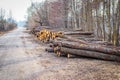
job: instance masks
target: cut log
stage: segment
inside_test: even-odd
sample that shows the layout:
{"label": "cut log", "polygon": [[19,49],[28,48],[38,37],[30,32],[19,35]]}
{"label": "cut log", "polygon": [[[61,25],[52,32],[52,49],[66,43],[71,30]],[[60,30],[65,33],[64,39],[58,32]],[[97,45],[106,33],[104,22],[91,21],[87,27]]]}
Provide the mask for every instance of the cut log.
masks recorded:
{"label": "cut log", "polygon": [[60,50],[62,53],[69,54],[82,56],[94,58],[101,59],[105,60],[116,61],[120,62],[120,57],[115,55],[111,55],[105,54],[98,52],[96,52],[83,50],[78,49],[80,50],[76,49],[74,49],[62,47],[61,46]]}
{"label": "cut log", "polygon": [[64,38],[70,41],[78,42],[84,44],[89,44],[89,43],[83,40],[73,38],[73,37],[66,36],[62,36],[62,38]]}
{"label": "cut log", "polygon": [[107,47],[99,45],[89,44],[83,44],[72,42],[66,42],[64,41],[60,42],[62,41],[57,41],[52,44],[59,46],[58,45],[60,46],[69,48],[74,49],[86,50],[90,51],[99,52],[112,55],[116,55],[120,56],[120,49],[112,48]]}
{"label": "cut log", "polygon": [[83,29],[76,29],[73,31],[83,31]]}
{"label": "cut log", "polygon": [[52,48],[46,48],[45,51],[50,52],[54,52],[54,49]]}
{"label": "cut log", "polygon": [[65,35],[92,35],[94,33],[92,32],[66,32]]}

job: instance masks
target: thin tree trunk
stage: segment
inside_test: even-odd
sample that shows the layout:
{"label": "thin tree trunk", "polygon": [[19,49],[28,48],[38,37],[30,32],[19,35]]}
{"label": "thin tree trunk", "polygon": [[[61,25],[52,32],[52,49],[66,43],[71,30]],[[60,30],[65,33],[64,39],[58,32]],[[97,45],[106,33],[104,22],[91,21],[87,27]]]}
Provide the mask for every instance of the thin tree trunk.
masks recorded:
{"label": "thin tree trunk", "polygon": [[104,17],[105,13],[105,1],[103,1],[103,39],[105,42],[105,15]]}

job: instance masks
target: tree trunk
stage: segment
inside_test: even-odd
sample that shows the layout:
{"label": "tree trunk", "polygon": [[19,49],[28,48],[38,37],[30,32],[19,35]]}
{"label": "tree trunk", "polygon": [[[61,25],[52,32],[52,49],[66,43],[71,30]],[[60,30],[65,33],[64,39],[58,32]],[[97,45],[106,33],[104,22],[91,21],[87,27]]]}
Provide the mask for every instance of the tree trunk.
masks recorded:
{"label": "tree trunk", "polygon": [[104,54],[99,52],[88,51],[79,49],[74,49],[63,47],[61,47],[60,50],[61,53],[68,54],[76,55],[88,57],[101,59],[105,60],[116,61],[120,62],[120,57],[113,55]]}
{"label": "tree trunk", "polygon": [[45,51],[50,52],[54,52],[54,49],[52,48],[46,48]]}
{"label": "tree trunk", "polygon": [[105,42],[106,37],[105,39],[105,1],[103,1],[103,39]]}
{"label": "tree trunk", "polygon": [[99,52],[106,54],[112,55],[116,55],[120,56],[120,50],[115,48],[110,48],[99,45],[89,44],[83,44],[72,42],[67,42],[61,41],[63,42],[58,41],[54,41],[56,42],[52,43],[60,46],[69,48],[74,49],[78,49],[90,51]]}
{"label": "tree trunk", "polygon": [[66,32],[65,35],[92,35],[94,33],[92,32]]}
{"label": "tree trunk", "polygon": [[67,36],[63,36],[61,37],[70,41],[78,42],[84,44],[90,44],[86,42],[86,41],[78,39],[76,39],[72,37]]}

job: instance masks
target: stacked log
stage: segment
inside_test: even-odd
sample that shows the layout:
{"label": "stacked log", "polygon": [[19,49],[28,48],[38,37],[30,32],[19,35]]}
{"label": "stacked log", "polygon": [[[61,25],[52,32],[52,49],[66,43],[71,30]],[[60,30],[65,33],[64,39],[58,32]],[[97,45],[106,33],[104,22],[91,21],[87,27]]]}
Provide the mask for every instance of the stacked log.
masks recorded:
{"label": "stacked log", "polygon": [[54,52],[54,49],[52,48],[46,48],[45,51],[50,52]]}
{"label": "stacked log", "polygon": [[120,50],[119,50],[116,48],[111,48],[104,46],[98,45],[94,44],[96,45],[92,44],[81,44],[73,42],[66,42],[56,41],[52,43],[60,45],[63,47],[65,47],[75,49],[87,50],[92,51],[99,52],[107,54],[116,55],[120,56]]}
{"label": "stacked log", "polygon": [[66,32],[65,35],[92,35],[94,33],[92,32]]}
{"label": "stacked log", "polygon": [[[54,46],[53,51],[54,49],[54,53],[55,51],[57,55],[60,56],[60,54],[64,54],[68,56],[68,58],[70,54],[72,55],[81,56],[94,58],[101,59],[105,60],[116,61],[120,62],[120,49],[119,49],[115,47],[110,47],[102,46],[98,44],[91,44],[84,41],[79,40],[77,41],[73,39],[71,41],[63,40],[64,41],[57,40],[52,42],[53,46]],[[70,39],[69,37],[68,39]]]}
{"label": "stacked log", "polygon": [[[72,35],[91,35],[94,33],[90,32],[74,32],[58,34],[60,32],[55,32],[47,30],[43,31],[45,32],[40,31],[39,34],[40,32],[39,36],[40,40],[46,40],[50,39],[49,42],[50,42],[53,44],[49,47],[51,48],[46,49],[46,51],[51,52],[53,52],[57,54],[57,56],[61,56],[61,54],[63,54],[67,56],[69,59],[70,55],[72,55],[81,56],[94,58],[101,59],[105,60],[116,61],[120,62],[120,48],[112,47],[108,47],[103,45],[91,43],[87,42],[83,40],[71,37],[69,36]],[[55,35],[55,39],[52,39],[54,37]],[[49,31],[50,33],[50,34],[48,33]],[[44,34],[46,35],[43,35]]]}
{"label": "stacked log", "polygon": [[61,47],[60,50],[61,53],[63,53],[75,55],[83,56],[88,57],[101,59],[106,60],[115,61],[119,61],[120,63],[120,57],[118,56],[105,54],[100,52],[91,51],[78,49],[67,48],[65,47]]}

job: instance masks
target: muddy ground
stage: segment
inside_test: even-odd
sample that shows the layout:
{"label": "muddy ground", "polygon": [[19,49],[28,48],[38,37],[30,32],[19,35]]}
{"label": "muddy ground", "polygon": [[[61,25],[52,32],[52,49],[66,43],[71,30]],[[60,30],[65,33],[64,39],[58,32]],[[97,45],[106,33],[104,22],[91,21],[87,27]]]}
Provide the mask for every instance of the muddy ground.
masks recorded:
{"label": "muddy ground", "polygon": [[49,53],[45,52],[46,45],[39,42],[31,35],[26,32],[25,28],[19,28],[1,36],[0,37],[0,80],[120,80],[120,63],[116,62],[106,61],[88,58],[81,57],[77,58],[71,58],[69,59],[65,57],[58,57],[53,53]]}

